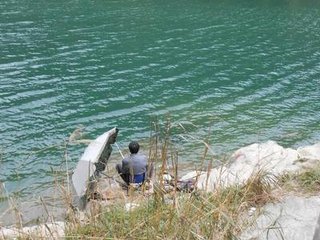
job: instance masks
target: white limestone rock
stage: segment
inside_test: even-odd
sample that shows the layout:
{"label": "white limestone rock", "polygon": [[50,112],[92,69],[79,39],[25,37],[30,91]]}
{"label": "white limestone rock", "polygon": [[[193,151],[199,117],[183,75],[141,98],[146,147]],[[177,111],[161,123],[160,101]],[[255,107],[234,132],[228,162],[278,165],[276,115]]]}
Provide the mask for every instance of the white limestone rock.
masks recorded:
{"label": "white limestone rock", "polygon": [[[255,143],[235,151],[231,158],[230,162],[223,166],[213,169],[208,172],[191,172],[184,176],[181,180],[197,179],[197,188],[207,191],[213,191],[219,187],[225,187],[236,184],[241,184],[248,180],[251,176],[260,171],[266,172],[276,176],[289,172],[297,172],[305,168],[313,167],[320,162],[320,142],[311,146],[301,147],[296,150],[289,148],[284,148],[273,141],[269,141],[264,143]],[[320,239],[320,196],[306,198],[294,196],[290,196],[285,198],[282,202],[274,204],[272,203],[266,205],[263,209],[263,213],[259,215],[255,210],[253,215],[249,213],[249,217],[253,217],[257,215],[257,219],[252,219],[255,224],[241,234],[240,240],[264,240],[268,239],[273,240],[283,239],[298,240],[316,240]]]}
{"label": "white limestone rock", "polygon": [[315,229],[314,236],[313,234],[313,239],[311,240],[319,240],[320,238],[320,215],[319,215]]}
{"label": "white limestone rock", "polygon": [[256,143],[240,149],[235,152],[231,157],[232,164],[231,162],[230,168],[234,174],[240,175],[240,173],[246,175],[245,180],[253,173],[257,171],[262,170],[274,174],[279,174],[288,171],[294,171],[300,169],[296,164],[299,157],[298,153],[296,150],[289,148],[284,148],[273,141],[268,141],[265,143]]}
{"label": "white limestone rock", "polygon": [[252,175],[262,170],[263,171],[274,175],[278,175],[287,172],[297,171],[301,168],[299,160],[299,155],[297,151],[293,149],[283,147],[272,141],[267,141],[269,142],[259,144],[257,143],[247,146],[238,150],[231,156],[231,160],[229,164],[212,169],[208,172],[192,172],[184,176],[181,180],[193,179],[197,179],[197,188],[208,191],[213,191],[218,187],[225,187],[236,184],[241,184],[248,180]]}
{"label": "white limestone rock", "polygon": [[271,203],[266,205],[261,213],[258,217],[253,225],[242,233],[239,239],[244,240],[278,240],[282,239],[299,240],[308,240],[319,239],[313,236],[318,236],[316,230],[318,226],[318,222],[317,222],[320,212],[320,197],[316,196],[307,198],[294,196],[289,196],[279,203]]}
{"label": "white limestone rock", "polygon": [[64,222],[56,222],[52,223],[48,223],[29,227],[25,227],[21,229],[13,227],[11,228],[0,228],[0,239],[14,239],[27,237],[31,237],[31,239],[53,239],[51,240],[59,239],[63,239],[64,236],[65,224]]}
{"label": "white limestone rock", "polygon": [[297,150],[300,158],[306,160],[316,162],[320,162],[320,143],[316,143],[316,144],[309,146],[303,147],[299,147]]}

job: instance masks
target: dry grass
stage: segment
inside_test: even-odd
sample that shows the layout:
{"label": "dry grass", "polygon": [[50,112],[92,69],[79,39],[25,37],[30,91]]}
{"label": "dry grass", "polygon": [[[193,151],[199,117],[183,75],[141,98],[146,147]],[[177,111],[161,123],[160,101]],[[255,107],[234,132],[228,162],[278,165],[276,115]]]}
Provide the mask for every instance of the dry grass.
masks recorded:
{"label": "dry grass", "polygon": [[283,191],[292,192],[296,193],[300,195],[310,195],[319,194],[320,190],[320,165],[315,165],[317,166],[307,169],[306,169],[298,173],[288,174],[283,174],[283,175],[279,177],[279,184],[281,187]]}
{"label": "dry grass", "polygon": [[85,239],[89,238],[104,239],[236,239],[236,236],[249,224],[244,217],[244,213],[252,206],[258,207],[270,201],[274,200],[271,194],[272,188],[267,175],[260,173],[249,180],[244,186],[234,186],[211,193],[207,193],[199,191],[195,191],[191,193],[162,194],[156,193],[150,198],[141,199],[140,206],[130,211],[125,210],[123,204],[116,204],[111,208],[103,209],[95,215],[94,220],[84,225],[73,226],[67,233],[67,239]]}
{"label": "dry grass", "polygon": [[[128,191],[128,195],[124,200],[105,206],[98,202],[92,201],[85,220],[79,218],[79,214],[72,206],[72,195],[69,189],[64,184],[59,185],[66,211],[67,228],[65,234],[65,239],[214,239],[219,240],[236,239],[242,231],[252,224],[253,219],[248,218],[248,209],[252,207],[259,208],[270,202],[277,200],[274,190],[275,188],[294,191],[303,189],[310,192],[320,189],[320,167],[308,170],[299,174],[286,174],[279,178],[262,171],[257,172],[250,177],[246,183],[225,188],[217,187],[215,191],[210,193],[198,190],[188,193],[184,193],[176,191],[178,175],[179,158],[178,152],[171,140],[173,126],[168,119],[164,124],[152,123],[149,145],[149,162],[160,167],[156,168],[155,175],[159,181],[154,190],[154,194],[145,196],[143,191],[137,196],[136,192]],[[208,143],[203,142],[205,147],[203,156],[200,157],[200,169],[207,168],[208,172],[214,163],[215,159]],[[165,182],[161,180],[164,173],[169,173],[174,176],[173,189],[169,194],[165,189]],[[31,235],[20,235],[20,239],[47,239],[40,236],[36,238]],[[125,203],[134,203],[138,206],[129,210],[125,209]],[[65,149],[66,166],[68,163],[67,143]],[[21,224],[17,210],[17,225]],[[210,159],[209,164],[205,164],[205,159]]]}
{"label": "dry grass", "polygon": [[[164,181],[159,181],[159,185],[156,185],[154,194],[149,197],[141,198],[138,207],[130,211],[126,211],[123,204],[115,204],[110,208],[103,208],[95,215],[94,220],[86,224],[73,225],[66,233],[67,239],[180,239],[236,239],[240,232],[250,224],[245,217],[248,208],[253,206],[258,207],[266,203],[275,200],[271,193],[276,180],[274,177],[263,172],[259,172],[254,175],[243,185],[229,187],[224,189],[218,187],[215,192],[209,193],[195,190],[191,193],[183,193],[176,191],[175,186],[170,194],[165,191]],[[154,132],[152,132],[150,139],[149,159],[153,163],[161,167],[155,172],[159,180],[164,173],[169,173],[177,179],[178,165],[178,154],[170,138],[172,127],[170,121],[166,121],[161,127],[158,123],[154,124]],[[205,143],[205,152],[202,159],[207,157],[209,146]],[[209,162],[210,167],[214,159],[212,155],[212,161]],[[204,165],[203,159],[200,166]],[[177,181],[173,183],[176,185]]]}

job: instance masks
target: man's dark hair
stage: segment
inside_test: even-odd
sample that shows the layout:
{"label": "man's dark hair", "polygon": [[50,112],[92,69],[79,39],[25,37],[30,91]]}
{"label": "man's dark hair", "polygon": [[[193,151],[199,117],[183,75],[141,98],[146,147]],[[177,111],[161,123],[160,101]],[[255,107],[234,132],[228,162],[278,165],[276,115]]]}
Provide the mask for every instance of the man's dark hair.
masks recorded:
{"label": "man's dark hair", "polygon": [[139,142],[133,141],[131,143],[130,141],[129,147],[128,145],[130,152],[130,153],[134,154],[138,153],[140,147],[138,143]]}

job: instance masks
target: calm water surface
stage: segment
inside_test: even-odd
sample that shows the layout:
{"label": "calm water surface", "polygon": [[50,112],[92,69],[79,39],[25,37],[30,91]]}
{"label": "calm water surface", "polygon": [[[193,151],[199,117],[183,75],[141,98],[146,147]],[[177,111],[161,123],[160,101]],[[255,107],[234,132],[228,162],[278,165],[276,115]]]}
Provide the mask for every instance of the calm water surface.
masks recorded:
{"label": "calm water surface", "polygon": [[[208,139],[217,155],[227,153],[250,143],[274,140],[286,147],[296,147],[320,142],[320,6],[317,1],[289,0],[263,0],[259,1],[247,0],[160,0],[98,0],[94,1],[74,0],[65,1],[5,0],[0,4],[0,179],[6,190],[1,190],[1,196],[9,195],[31,200],[44,195],[55,177],[54,171],[65,171],[65,153],[61,143],[79,126],[85,126],[86,138],[91,139],[117,125],[120,129],[119,142],[124,148],[131,139],[145,140],[150,135],[150,123],[157,117],[163,120],[168,113],[174,127],[173,139],[181,151],[181,162],[198,162],[204,146],[196,139]],[[74,168],[85,146],[81,145],[68,148],[70,170]],[[113,153],[115,160],[120,158],[119,154]]]}

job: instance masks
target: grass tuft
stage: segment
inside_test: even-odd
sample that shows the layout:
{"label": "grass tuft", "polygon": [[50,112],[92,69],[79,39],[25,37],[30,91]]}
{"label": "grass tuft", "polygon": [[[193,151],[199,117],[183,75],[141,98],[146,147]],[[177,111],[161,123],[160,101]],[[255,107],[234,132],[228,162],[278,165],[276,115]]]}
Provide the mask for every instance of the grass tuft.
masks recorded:
{"label": "grass tuft", "polygon": [[319,164],[311,168],[306,169],[303,171],[298,173],[284,174],[283,175],[279,177],[279,182],[283,189],[287,191],[291,191],[300,193],[301,194],[315,194],[320,192],[320,166]]}

